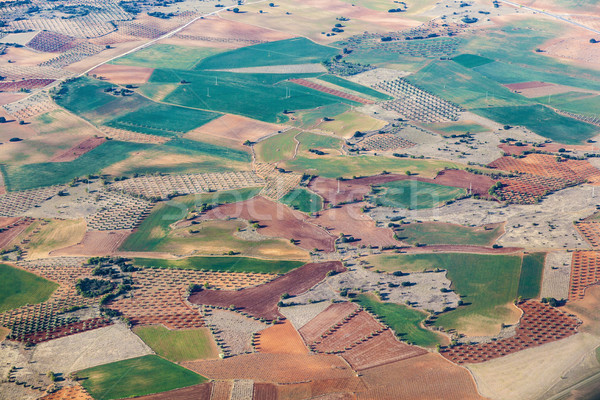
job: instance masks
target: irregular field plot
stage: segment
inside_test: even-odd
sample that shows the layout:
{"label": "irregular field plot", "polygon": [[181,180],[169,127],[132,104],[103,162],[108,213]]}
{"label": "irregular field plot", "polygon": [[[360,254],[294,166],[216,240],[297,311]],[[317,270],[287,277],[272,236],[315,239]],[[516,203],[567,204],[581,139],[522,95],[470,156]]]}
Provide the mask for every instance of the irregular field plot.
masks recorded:
{"label": "irregular field plot", "polygon": [[[492,245],[495,241],[504,231],[502,224],[495,224],[478,227],[468,227],[460,225],[430,222],[424,222],[422,223],[416,223],[404,224],[399,228],[394,230],[401,240],[410,243],[418,243],[430,245],[443,244],[471,245],[488,246]],[[380,256],[381,259],[387,256]]]}
{"label": "irregular field plot", "polygon": [[149,355],[141,357],[109,364],[84,370],[77,373],[78,377],[83,378],[82,385],[95,399],[100,400],[117,399],[161,392],[203,383],[206,379],[195,373],[154,355]]}
{"label": "irregular field plot", "polygon": [[453,200],[461,196],[466,195],[466,191],[463,189],[412,180],[399,181],[382,184],[381,186],[384,190],[384,193],[375,199],[375,203],[379,206],[408,208],[409,209],[420,209],[436,207],[450,200]]}
{"label": "irregular field plot", "polygon": [[316,212],[322,209],[323,204],[321,197],[313,193],[306,189],[302,188],[298,188],[293,190],[280,199],[282,203],[287,205],[294,209],[307,213],[311,213]]}
{"label": "irregular field plot", "polygon": [[110,62],[110,64],[119,65],[136,66],[150,68],[164,68],[191,69],[200,61],[205,58],[219,53],[223,51],[222,49],[205,47],[179,46],[159,43],[131,54],[119,58]]}
{"label": "irregular field plot", "polygon": [[518,295],[525,299],[537,298],[540,295],[542,275],[544,269],[544,265],[546,253],[532,253],[524,256],[521,271],[521,275],[519,280]]}
{"label": "irregular field plot", "polygon": [[143,341],[159,355],[171,361],[177,362],[204,359],[216,358],[218,354],[218,350],[210,332],[206,328],[202,328],[185,330],[170,330],[162,326],[144,326],[142,327],[136,327],[134,331]]}
{"label": "irregular field plot", "polygon": [[4,264],[0,264],[0,312],[2,312],[28,304],[33,304],[42,302],[48,299],[53,292],[58,288],[57,284],[35,275],[17,268]]}
{"label": "irregular field plot", "polygon": [[260,273],[283,274],[301,266],[304,263],[297,261],[270,260],[242,257],[189,257],[184,259],[172,260],[141,258],[134,258],[133,263],[138,266],[149,267],[202,270],[219,271]]}

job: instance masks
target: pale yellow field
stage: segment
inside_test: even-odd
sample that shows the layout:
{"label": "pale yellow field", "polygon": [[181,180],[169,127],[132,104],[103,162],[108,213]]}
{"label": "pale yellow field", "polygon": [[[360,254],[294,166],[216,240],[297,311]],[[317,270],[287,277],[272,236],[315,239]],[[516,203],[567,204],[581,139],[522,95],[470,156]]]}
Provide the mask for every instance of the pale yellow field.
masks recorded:
{"label": "pale yellow field", "polygon": [[28,258],[32,259],[48,257],[51,251],[74,245],[82,240],[86,230],[86,223],[82,218],[77,220],[53,220],[44,226],[40,223],[36,224],[34,230],[39,228],[39,232],[35,234],[27,246],[28,252]]}

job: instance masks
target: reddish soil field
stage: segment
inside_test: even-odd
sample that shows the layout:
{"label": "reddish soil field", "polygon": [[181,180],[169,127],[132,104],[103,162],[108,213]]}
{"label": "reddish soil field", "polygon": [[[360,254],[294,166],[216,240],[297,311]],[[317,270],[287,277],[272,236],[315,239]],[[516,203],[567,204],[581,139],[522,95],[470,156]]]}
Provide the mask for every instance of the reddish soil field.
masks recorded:
{"label": "reddish soil field", "polygon": [[600,282],[600,252],[594,251],[577,251],[573,253],[571,269],[571,274],[569,292],[569,301],[573,301],[583,299],[587,288]]}
{"label": "reddish soil field", "polygon": [[52,162],[67,162],[72,161],[78,158],[84,154],[99,146],[107,140],[103,137],[91,137],[86,139],[78,144],[65,151],[58,154],[54,156],[49,160]]}
{"label": "reddish soil field", "polygon": [[10,93],[0,92],[0,105],[3,105],[11,103],[20,100],[28,95],[25,93]]}
{"label": "reddish soil field", "polygon": [[536,81],[533,81],[531,82],[525,82],[503,85],[506,87],[511,90],[515,90],[528,89],[542,87],[547,86],[551,86],[554,84]]}
{"label": "reddish soil field", "polygon": [[78,385],[77,386],[67,387],[61,389],[56,392],[52,393],[40,398],[40,400],[94,400],[85,390],[82,386]]}
{"label": "reddish soil field", "polygon": [[342,322],[345,318],[354,313],[358,310],[358,306],[354,303],[348,302],[343,302],[341,303],[334,303],[321,312],[314,318],[299,329],[299,331],[306,343],[311,343],[317,340],[325,332],[330,328],[335,325]]}
{"label": "reddish soil field", "polygon": [[359,392],[365,390],[364,385],[358,377],[345,379],[324,379],[316,381],[294,384],[286,384],[282,385],[267,383],[255,383],[254,388],[254,400],[297,400],[317,398],[321,400],[352,400],[356,399],[355,392]]}
{"label": "reddish soil field", "polygon": [[32,90],[42,88],[54,82],[54,79],[27,79],[14,82],[0,82],[0,92],[17,92],[22,89]]}
{"label": "reddish soil field", "polygon": [[582,221],[580,222],[576,222],[575,225],[582,235],[588,242],[592,247],[596,248],[600,247],[600,221]]}
{"label": "reddish soil field", "polygon": [[471,189],[473,194],[476,194],[486,198],[490,197],[488,191],[496,182],[488,176],[475,174],[462,170],[444,170],[439,172],[437,176],[431,182],[443,185],[467,189]]}
{"label": "reddish soil field", "polygon": [[344,360],[338,356],[328,355],[307,355],[252,353],[219,360],[205,360],[180,363],[181,365],[210,379],[218,380],[241,379],[251,379],[256,381],[276,383],[290,383],[329,379],[345,379],[354,377],[354,373]]}
{"label": "reddish soil field", "polygon": [[214,383],[210,382],[206,383],[169,391],[160,393],[137,397],[138,400],[206,400],[211,399],[211,395]]}
{"label": "reddish soil field", "polygon": [[15,238],[29,227],[33,223],[33,219],[27,218],[22,219],[18,218],[5,218],[1,217],[0,220],[0,249],[2,249],[9,245]]}
{"label": "reddish soil field", "polygon": [[290,79],[290,82],[322,92],[333,95],[338,97],[357,102],[363,104],[373,104],[374,102],[366,99],[343,92],[338,90],[332,89],[326,86],[314,83],[310,81],[303,79]]}
{"label": "reddish soil field", "polygon": [[50,255],[55,256],[102,256],[115,254],[122,243],[132,232],[132,230],[118,230],[114,231],[87,231],[84,236],[81,242],[76,245],[57,250],[51,252]]}
{"label": "reddish soil field", "polygon": [[26,44],[28,47],[39,52],[64,52],[74,47],[75,39],[71,37],[50,31],[42,31]]}
{"label": "reddish soil field", "polygon": [[428,246],[406,248],[402,248],[400,252],[409,254],[420,253],[425,253],[444,252],[459,253],[492,254],[510,254],[524,250],[518,247],[506,247],[496,248],[472,245],[426,245]]}
{"label": "reddish soil field", "polygon": [[338,303],[329,307],[300,329],[310,349],[316,353],[339,354],[351,365],[354,370],[361,370],[425,354],[426,350],[399,342],[390,330],[375,320],[370,314],[351,303]]}
{"label": "reddish soil field", "polygon": [[115,84],[142,84],[148,81],[154,70],[153,68],[140,67],[136,66],[119,65],[103,64],[92,71],[88,74],[93,74]]}
{"label": "reddish soil field", "polygon": [[482,343],[474,345],[461,345],[440,350],[440,354],[449,360],[458,364],[467,363],[478,363],[501,357],[518,351],[566,338],[576,333],[580,323],[577,319],[573,318],[553,307],[533,300],[528,300],[518,305],[523,311],[515,336],[488,343]]}
{"label": "reddish soil field", "polygon": [[351,236],[358,240],[357,244],[371,246],[393,246],[400,243],[394,239],[394,234],[392,229],[388,228],[377,227],[375,222],[366,214],[361,211],[361,208],[367,205],[366,203],[353,203],[339,206],[319,212],[315,218],[310,218],[310,221],[324,228],[337,237],[342,234]]}
{"label": "reddish soil field", "polygon": [[513,203],[524,204],[534,204],[538,202],[540,198],[547,194],[566,188],[574,183],[561,178],[550,177],[526,174],[522,174],[512,178],[503,178],[499,180],[504,186],[495,192],[503,200]]}
{"label": "reddish soil field", "polygon": [[453,364],[436,354],[430,353],[424,355],[369,369],[361,372],[361,378],[366,386],[366,390],[357,394],[357,398],[361,400],[401,400],[433,399],[456,400],[483,400],[484,398],[479,395],[474,381],[468,370]]}
{"label": "reddish soil field", "polygon": [[262,331],[258,332],[257,338],[258,340],[256,348],[259,352],[264,353],[293,354],[307,354],[308,350],[299,334],[290,322],[287,320],[282,323],[276,324]]}
{"label": "reddish soil field", "polygon": [[207,135],[233,142],[239,145],[243,144],[247,140],[254,141],[283,129],[282,125],[271,124],[236,115],[227,114],[187,133],[185,137],[190,139],[205,140]]}
{"label": "reddish soil field", "polygon": [[279,237],[287,239],[294,239],[299,247],[306,250],[311,250],[315,248],[328,252],[334,252],[335,238],[321,228],[307,222],[305,216],[301,213],[293,210],[282,204],[258,196],[247,201],[223,205],[209,211],[199,218],[202,220],[219,219],[240,218],[253,221],[257,221],[260,226],[258,232],[266,236]]}
{"label": "reddish soil field", "polygon": [[212,305],[224,307],[234,306],[256,317],[272,320],[280,316],[277,306],[282,294],[287,293],[291,296],[302,294],[324,279],[329,271],[341,272],[346,270],[339,261],[318,263],[309,263],[288,273],[262,285],[247,288],[236,291],[214,290],[202,290],[189,297],[189,301],[195,304]]}
{"label": "reddish soil field", "polygon": [[51,340],[62,337],[69,336],[74,334],[112,325],[112,321],[109,319],[105,319],[101,317],[91,319],[77,322],[70,324],[51,330],[25,335],[21,341],[35,344]]}

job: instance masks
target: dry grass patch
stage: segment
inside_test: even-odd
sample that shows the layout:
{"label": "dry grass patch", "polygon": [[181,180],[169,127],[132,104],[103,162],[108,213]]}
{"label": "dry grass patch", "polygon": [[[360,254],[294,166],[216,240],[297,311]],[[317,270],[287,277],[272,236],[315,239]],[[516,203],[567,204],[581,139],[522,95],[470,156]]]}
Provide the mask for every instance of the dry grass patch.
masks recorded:
{"label": "dry grass patch", "polygon": [[75,245],[81,241],[85,235],[86,227],[85,219],[77,220],[53,220],[45,225],[39,224],[33,228],[38,232],[34,234],[31,240],[27,245],[28,254],[28,258],[33,259],[48,257],[51,251]]}

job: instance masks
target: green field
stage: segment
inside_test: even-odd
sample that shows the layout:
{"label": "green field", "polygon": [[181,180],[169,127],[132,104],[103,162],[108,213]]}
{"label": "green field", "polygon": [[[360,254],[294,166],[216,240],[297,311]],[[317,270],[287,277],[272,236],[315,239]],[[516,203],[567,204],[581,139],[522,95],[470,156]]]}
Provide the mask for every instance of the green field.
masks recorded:
{"label": "green field", "polygon": [[293,157],[296,144],[293,138],[300,132],[295,129],[293,129],[286,132],[273,136],[258,143],[254,147],[257,158],[260,162],[274,162],[291,159]]}
{"label": "green field", "polygon": [[302,78],[316,76],[316,74],[255,74],[207,71],[155,70],[151,78],[151,83],[172,83],[184,80],[189,83],[180,85],[164,98],[164,102],[182,106],[241,115],[267,122],[285,122],[289,117],[283,114],[283,110],[306,110],[330,104],[345,103],[352,105],[359,105],[357,103],[287,81],[291,78]]}
{"label": "green field", "polygon": [[158,393],[202,383],[207,381],[207,379],[189,370],[155,355],[145,356],[98,366],[77,372],[77,376],[81,379],[81,384],[95,400],[119,399]]}
{"label": "green field", "polygon": [[246,273],[257,273],[284,274],[303,265],[305,263],[297,261],[267,260],[244,257],[192,257],[176,260],[153,259],[147,258],[135,258],[133,261],[134,265],[145,267],[184,269],[219,271]]}
{"label": "green field", "polygon": [[110,64],[121,65],[127,65],[152,68],[161,68],[190,69],[194,68],[198,62],[207,57],[213,56],[224,51],[223,49],[203,47],[170,45],[166,44],[156,44],[119,58],[110,62]]}
{"label": "green field", "polygon": [[490,63],[495,61],[488,58],[472,54],[462,54],[451,59],[453,61],[463,66],[468,68],[472,68],[476,67]]}
{"label": "green field", "polygon": [[402,340],[419,346],[432,347],[440,343],[440,337],[433,332],[423,328],[420,325],[427,315],[422,312],[403,305],[378,301],[373,296],[365,295],[359,295],[356,299],[361,306],[375,314],[381,318],[383,323],[389,326]]}
{"label": "green field", "polygon": [[96,173],[113,164],[126,159],[133,152],[149,149],[153,145],[137,143],[116,141],[112,140],[104,143],[73,161],[67,162],[49,162],[17,166],[6,166],[5,171],[5,183],[8,189],[12,191],[36,188],[68,183],[74,178]]}
{"label": "green field", "polygon": [[504,231],[502,226],[487,229],[482,227],[468,227],[459,225],[440,223],[412,223],[403,225],[395,231],[400,240],[413,244],[417,243],[430,245],[443,244],[470,245],[490,246]]}
{"label": "green field", "polygon": [[335,136],[330,135],[326,135],[316,134],[308,132],[302,132],[296,137],[300,143],[299,151],[307,151],[310,149],[318,149],[322,150],[333,149],[337,150],[341,148],[342,142],[340,138]]}
{"label": "green field", "polygon": [[576,92],[569,92],[567,93],[559,94],[537,98],[535,100],[541,103],[560,110],[592,117],[598,117],[600,106],[600,96],[588,93]]}
{"label": "green field", "polygon": [[307,129],[315,126],[322,122],[323,118],[326,117],[330,118],[337,117],[351,109],[351,108],[348,104],[337,102],[337,103],[325,105],[312,110],[306,110],[297,112],[294,114],[295,120],[290,122],[290,124],[296,126]]}
{"label": "green field", "polygon": [[596,135],[600,132],[600,128],[593,125],[578,121],[574,119],[562,116],[547,107],[540,105],[532,105],[530,106],[520,106],[481,108],[473,111],[483,116],[508,125],[517,125],[524,126],[532,131],[557,142],[567,144],[578,144]]}
{"label": "green field", "polygon": [[316,212],[321,210],[323,206],[322,198],[314,193],[304,188],[296,188],[281,198],[280,201],[285,204],[293,208],[306,213],[311,213]]}
{"label": "green field", "polygon": [[134,233],[128,237],[126,241],[122,244],[121,249],[125,251],[154,251],[166,240],[168,235],[171,230],[170,225],[186,217],[190,211],[194,209],[196,205],[205,204],[223,204],[241,201],[254,197],[260,190],[260,188],[250,188],[237,190],[220,192],[212,194],[206,194],[182,197],[157,206],[148,217],[146,217]]}
{"label": "green field", "polygon": [[395,181],[380,185],[384,192],[376,197],[375,196],[374,203],[379,206],[390,207],[397,207],[411,209],[422,209],[436,207],[456,198],[466,195],[466,190],[464,189],[413,180],[406,180],[402,181]]}
{"label": "green field", "polygon": [[509,305],[517,298],[521,265],[521,257],[517,256],[497,255],[487,255],[460,253],[432,253],[430,254],[400,255],[395,256],[396,267],[392,269],[407,272],[419,271],[438,268],[447,270],[447,277],[452,281],[452,287],[462,298],[465,304],[457,309],[439,315],[435,325],[448,329],[453,328],[463,333],[484,334],[492,334],[500,329],[500,324],[515,317]]}
{"label": "green field", "polygon": [[211,121],[212,120],[221,116],[221,114],[210,112],[161,104],[149,104],[133,112],[124,115],[106,122],[105,125],[115,128],[127,130],[147,134],[161,136],[177,136],[188,132]]}
{"label": "green field", "polygon": [[[234,149],[208,143],[201,142],[194,140],[178,138],[170,141],[164,144],[163,148],[167,149],[171,149],[178,154],[184,154],[193,156],[204,155],[227,160],[247,163],[251,162],[251,155],[246,151]],[[223,168],[227,168],[227,165],[222,165]]]}
{"label": "green field", "polygon": [[218,350],[210,332],[207,328],[179,330],[170,330],[162,326],[139,326],[133,330],[146,344],[160,356],[174,362],[178,362],[216,358],[218,355]]}
{"label": "green field", "polygon": [[544,266],[544,264],[546,253],[532,253],[524,256],[523,259],[518,289],[518,295],[526,299],[531,298],[536,298],[540,295],[542,277]]}
{"label": "green field", "polygon": [[406,159],[381,157],[363,156],[355,156],[351,157],[343,156],[325,156],[314,158],[300,156],[295,159],[286,162],[285,167],[292,170],[321,176],[331,178],[343,177],[350,178],[355,175],[358,176],[368,176],[382,173],[384,171],[399,173],[403,173],[408,170],[412,173],[424,176],[434,176],[438,171],[448,167],[456,167],[456,164],[444,161],[430,160]]}
{"label": "green field", "polygon": [[0,312],[2,312],[23,306],[27,304],[36,304],[47,300],[54,291],[58,288],[57,284],[25,271],[5,264],[0,264]]}
{"label": "green field", "polygon": [[319,45],[303,37],[299,37],[290,39],[260,44],[241,48],[212,56],[201,61],[196,67],[196,69],[212,70],[225,69],[296,64],[317,63],[330,59],[335,55],[339,53],[340,50],[330,47]]}
{"label": "green field", "polygon": [[361,85],[351,81],[338,77],[334,75],[321,75],[318,79],[323,81],[328,82],[346,89],[380,100],[390,100],[394,98],[386,94],[380,92],[369,87]]}

